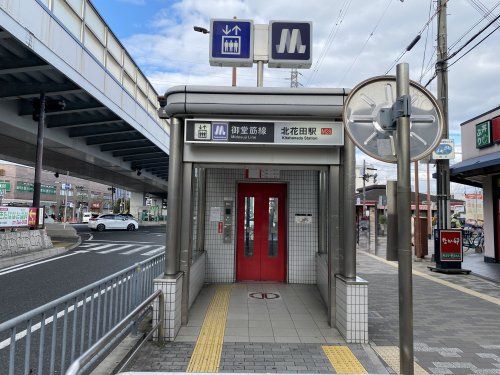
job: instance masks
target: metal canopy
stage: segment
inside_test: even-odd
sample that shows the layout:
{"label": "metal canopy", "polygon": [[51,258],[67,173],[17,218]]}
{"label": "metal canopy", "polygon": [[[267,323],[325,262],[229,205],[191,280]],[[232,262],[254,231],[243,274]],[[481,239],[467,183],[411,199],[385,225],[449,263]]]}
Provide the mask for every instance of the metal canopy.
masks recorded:
{"label": "metal canopy", "polygon": [[466,160],[456,164],[450,167],[450,177],[451,181],[473,186],[482,187],[483,179],[485,175],[500,173],[500,151]]}
{"label": "metal canopy", "polygon": [[[125,121],[70,80],[65,75],[42,59],[15,39],[12,35],[0,28],[0,102],[16,102],[19,116],[31,117],[33,113],[33,100],[38,98],[42,91],[51,99],[64,100],[66,104],[65,109],[46,113],[46,127],[52,129],[60,129],[65,132],[69,138],[84,138],[87,145],[97,145],[101,152],[108,152],[115,157],[127,161],[133,161],[131,169],[138,170],[144,169],[153,155],[161,158],[156,164],[168,166],[168,155]],[[163,171],[159,172],[152,169],[151,173],[160,179],[167,180],[168,176]],[[135,157],[129,160],[125,157]]]}
{"label": "metal canopy", "polygon": [[198,86],[176,86],[165,92],[164,100],[161,110],[163,116],[169,117],[208,116],[236,116],[278,118],[310,119],[341,120],[345,97],[349,94],[349,89],[339,88],[335,89],[285,88]]}

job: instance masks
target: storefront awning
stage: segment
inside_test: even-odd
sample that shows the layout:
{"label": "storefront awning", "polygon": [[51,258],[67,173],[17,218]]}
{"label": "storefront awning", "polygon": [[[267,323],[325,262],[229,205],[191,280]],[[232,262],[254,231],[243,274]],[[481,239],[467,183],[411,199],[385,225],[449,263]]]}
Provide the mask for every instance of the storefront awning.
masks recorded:
{"label": "storefront awning", "polygon": [[451,181],[464,184],[480,187],[482,187],[482,177],[491,174],[500,173],[500,151],[466,160],[451,166],[450,171],[450,177]]}

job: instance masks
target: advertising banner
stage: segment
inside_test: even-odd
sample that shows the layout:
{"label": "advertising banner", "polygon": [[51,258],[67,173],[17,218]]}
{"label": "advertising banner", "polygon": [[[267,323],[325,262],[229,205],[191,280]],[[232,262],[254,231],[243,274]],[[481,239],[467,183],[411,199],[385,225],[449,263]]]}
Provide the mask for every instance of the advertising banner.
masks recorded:
{"label": "advertising banner", "polygon": [[462,262],[463,258],[462,257],[462,230],[439,230],[440,254],[440,260],[448,262]]}
{"label": "advertising banner", "polygon": [[22,207],[0,207],[0,228],[25,227],[36,226],[37,222],[36,208]]}

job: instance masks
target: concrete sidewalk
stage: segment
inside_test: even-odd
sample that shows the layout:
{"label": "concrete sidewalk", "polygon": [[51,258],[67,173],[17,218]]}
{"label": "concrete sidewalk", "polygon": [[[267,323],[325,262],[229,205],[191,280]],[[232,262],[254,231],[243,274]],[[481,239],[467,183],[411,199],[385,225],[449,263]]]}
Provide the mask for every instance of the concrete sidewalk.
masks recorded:
{"label": "concrete sidewalk", "polygon": [[[488,263],[484,262],[484,254],[480,253],[475,253],[473,249],[464,252],[464,260],[462,264],[462,268],[471,270],[474,275],[478,276],[497,283],[500,283],[500,263]],[[379,237],[377,240],[376,247],[372,246],[368,246],[368,239],[364,236],[360,236],[358,247],[359,250],[368,251],[383,258],[385,258],[386,253],[387,239],[386,237]],[[426,266],[435,266],[435,263],[431,261],[434,254],[434,240],[428,240],[428,255],[422,260],[418,260],[414,258],[416,261],[420,261]]]}

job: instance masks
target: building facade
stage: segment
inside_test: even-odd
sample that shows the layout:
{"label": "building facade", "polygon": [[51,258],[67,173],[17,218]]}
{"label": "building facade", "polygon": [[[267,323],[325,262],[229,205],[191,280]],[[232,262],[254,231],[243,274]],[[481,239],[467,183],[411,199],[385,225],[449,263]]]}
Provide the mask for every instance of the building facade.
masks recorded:
{"label": "building facade", "polygon": [[[66,217],[68,221],[78,221],[84,211],[98,213],[109,212],[112,208],[112,195],[108,186],[59,173],[43,171],[41,178],[42,185],[41,190],[41,205],[45,207],[45,212],[57,220],[62,220],[66,204]],[[20,206],[32,206],[34,183],[34,168],[6,162],[0,162],[0,187],[1,205]]]}
{"label": "building facade", "polygon": [[484,220],[485,262],[500,262],[500,106],[464,122],[461,125],[462,153],[462,162],[451,166],[451,181],[481,188],[483,189],[483,208],[482,213]]}

